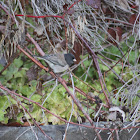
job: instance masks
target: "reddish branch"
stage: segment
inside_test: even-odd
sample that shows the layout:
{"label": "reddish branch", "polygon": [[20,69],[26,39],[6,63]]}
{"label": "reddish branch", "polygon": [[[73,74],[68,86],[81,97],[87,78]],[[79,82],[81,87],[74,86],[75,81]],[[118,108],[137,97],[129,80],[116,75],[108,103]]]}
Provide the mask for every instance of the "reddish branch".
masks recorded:
{"label": "reddish branch", "polygon": [[[86,97],[88,97],[86,98],[92,101],[95,102],[95,99],[84,92],[80,89],[76,87],[75,86],[75,91],[79,92],[80,94]],[[109,108],[109,106],[105,104],[103,104],[104,107]]]}
{"label": "reddish branch", "polygon": [[92,58],[94,62],[99,76],[99,80],[101,85],[101,87],[105,96],[107,105],[110,107],[110,102],[108,96],[105,91],[103,84],[104,82],[103,83],[103,78],[99,65],[96,54],[94,52],[89,45],[82,37],[74,27],[73,25],[69,23],[66,19],[64,19],[75,32],[79,39],[82,40],[82,41],[85,45],[85,47],[92,57]]}
{"label": "reddish branch", "polygon": [[[12,94],[21,98],[29,101],[30,102],[34,103],[43,109],[57,118],[66,123],[70,123],[73,124],[78,125],[78,124],[71,122],[69,122],[62,118],[56,115],[44,107],[38,103],[34,101],[19,94],[13,91],[12,91],[5,87],[0,83],[0,87],[1,89],[6,91],[11,94]],[[96,128],[92,126],[91,127],[84,125],[79,125],[82,126],[90,128]]]}
{"label": "reddish branch", "polygon": [[36,48],[40,55],[44,56],[45,54],[40,47],[36,41],[31,37],[29,33],[28,32],[26,36],[27,36],[32,42],[36,47]]}
{"label": "reddish branch", "polygon": [[40,130],[45,136],[46,137],[50,140],[52,140],[51,137],[50,137],[47,135],[46,134],[35,120],[29,112],[22,104],[21,102],[17,101],[16,97],[15,98],[14,94],[10,94],[11,97],[15,100],[16,100],[18,104],[22,106],[22,108],[26,111],[24,112],[28,113],[29,117],[30,116],[34,123]]}
{"label": "reddish branch", "polygon": [[[68,9],[67,11],[68,11],[75,5],[82,0],[78,0],[78,1],[73,3]],[[62,16],[63,20],[65,16],[65,12]]]}
{"label": "reddish branch", "polygon": [[[87,119],[88,119],[90,123],[93,127],[94,129],[95,127],[91,118],[90,117],[85,111],[79,101],[73,94],[69,89],[66,84],[64,80],[60,77],[57,77],[58,81],[63,85],[66,90],[72,98],[74,102],[77,106],[82,112]],[[21,51],[33,61],[40,67],[48,72],[48,68],[47,68],[37,61],[32,57],[18,45],[17,48]],[[96,130],[95,128],[94,130],[96,133],[99,139],[100,140],[101,140],[101,136],[99,134]],[[49,72],[52,76],[56,78],[55,74],[53,72]]]}
{"label": "reddish branch", "polygon": [[[11,91],[0,84],[0,88],[4,90],[17,96],[27,100],[36,104],[49,113],[61,120],[67,123],[69,123],[73,124],[90,128],[94,128],[97,135],[100,140],[102,139],[96,130],[97,129],[106,130],[109,128],[101,128],[95,127],[92,120],[89,116],[84,110],[79,101],[71,92],[67,86],[65,81],[60,77],[58,77],[59,82],[63,85],[72,98],[75,103],[83,113],[85,116],[89,121],[92,126],[88,126],[80,124],[72,123],[74,122],[69,122],[56,115],[45,108],[36,102],[29,99],[18,94],[13,91]],[[110,102],[104,88],[103,83],[104,85],[103,78],[98,62],[96,54],[94,52],[88,44],[76,30],[71,23],[64,19],[64,15],[66,14],[61,15],[63,16],[54,15],[36,16],[29,15],[25,15],[27,17],[38,18],[42,18],[51,17],[58,18],[62,19],[68,23],[70,27],[74,30],[76,34],[79,38],[81,40],[84,42],[86,48],[92,57],[92,58],[94,61],[99,77],[100,83],[106,99],[107,106],[110,106]],[[48,71],[48,68],[45,67],[40,63],[33,58],[25,51],[19,46],[18,47],[19,51],[20,50],[26,55],[33,61],[42,68],[47,71]],[[9,13],[0,3],[0,8],[4,10],[12,19],[14,21],[15,21],[13,16],[9,14]],[[30,40],[38,47],[37,51],[40,48],[37,43],[33,41],[29,34],[26,35],[30,38]],[[71,5],[68,10],[69,10],[76,4],[82,0],[78,0],[78,1]],[[52,72],[50,72],[51,75],[56,78],[55,74]],[[41,55],[44,55],[44,52],[40,50],[41,51],[39,51]],[[18,14],[14,16],[24,16],[24,15],[23,15]],[[130,128],[139,128],[139,126],[137,127],[129,127]],[[112,130],[119,130],[117,129],[109,129]],[[75,89],[79,92],[82,92],[77,90],[79,89]],[[124,129],[128,129],[128,127],[127,128],[121,128]],[[27,111],[26,109],[25,111]]]}
{"label": "reddish branch", "polygon": [[[110,107],[110,102],[107,94],[106,93],[105,89],[103,85],[104,83],[102,74],[99,66],[96,54],[94,52],[88,44],[82,37],[74,27],[73,25],[69,23],[66,19],[62,19],[64,20],[69,24],[72,29],[73,27],[73,29],[78,37],[79,37],[79,39],[83,41],[87,50],[88,50],[89,53],[90,51],[90,55],[91,55],[93,60],[94,60],[95,65],[99,76],[99,80],[101,85],[101,87],[105,96],[107,105],[108,106]],[[25,15],[28,16],[30,15]],[[17,14],[16,16],[18,16]]]}
{"label": "reddish branch", "polygon": [[82,0],[78,0],[78,1],[73,3],[69,8],[68,10],[69,10],[75,5]]}
{"label": "reddish branch", "polygon": [[[49,15],[41,16],[36,16],[26,15],[26,17],[39,18],[51,17],[60,18],[67,22],[72,29],[73,27],[73,29],[78,37],[79,37],[79,39],[83,41],[87,50],[89,50],[90,54],[92,57],[96,66],[99,77],[100,83],[106,99],[107,105],[110,106],[110,103],[106,93],[104,89],[103,82],[103,77],[101,73],[101,71],[99,67],[98,61],[95,54],[88,44],[76,30],[73,26],[73,25],[68,22],[68,21],[64,19],[64,15],[62,16]],[[61,83],[70,95],[72,98],[74,102],[83,113],[93,127],[92,127],[96,133],[98,138],[101,140],[101,136],[100,135],[96,130],[92,120],[90,117],[85,111],[79,101],[71,92],[67,86],[64,80],[60,77],[58,77],[59,82]],[[33,61],[42,68],[47,71],[48,71],[48,68],[45,67],[33,58],[18,45],[18,47],[16,47],[20,50],[26,55]],[[70,6],[68,10],[70,10],[77,2],[75,2],[74,4]],[[50,74],[54,77],[56,77],[53,72],[50,72]],[[15,15],[18,16],[25,16],[23,15]],[[29,34],[26,35],[30,38]],[[43,54],[45,53],[41,52],[42,55],[45,55]],[[81,1],[81,0],[78,1],[78,2]],[[36,43],[35,41],[34,43]]]}
{"label": "reddish branch", "polygon": [[[78,32],[73,26],[73,25],[69,23],[66,19],[63,19],[63,16],[58,16],[48,15],[50,16],[47,15],[45,16],[44,17],[45,17],[54,17],[61,18],[67,22],[70,26],[72,29],[73,27],[73,29],[78,37],[79,37],[79,39],[83,41],[87,50],[89,51],[91,56],[92,56],[92,60],[93,59],[96,66],[97,71],[99,76],[99,79],[101,86],[102,89],[106,99],[107,104],[110,108],[110,102],[108,97],[105,91],[103,84],[104,84],[103,79],[103,77],[100,69],[96,55],[88,44],[82,37]],[[26,15],[26,17],[36,17],[34,18],[38,17],[42,18],[44,18],[42,17],[44,16],[34,16]],[[15,15],[18,16],[25,16],[23,15]]]}
{"label": "reddish branch", "polygon": [[[120,128],[116,129],[118,128],[113,129],[107,128],[96,127],[80,124],[78,124],[73,122],[69,122],[66,120],[56,115],[44,107],[38,103],[34,101],[19,94],[14,91],[12,91],[5,87],[0,83],[0,88],[5,91],[6,91],[10,94],[14,94],[12,95],[17,96],[30,102],[34,103],[40,107],[41,108],[48,112],[50,114],[51,114],[62,121],[66,123],[70,123],[71,124],[80,126],[88,128],[95,128],[101,130],[120,130]],[[129,127],[121,128],[121,130],[129,129],[134,128],[140,128],[140,126],[131,126]]]}

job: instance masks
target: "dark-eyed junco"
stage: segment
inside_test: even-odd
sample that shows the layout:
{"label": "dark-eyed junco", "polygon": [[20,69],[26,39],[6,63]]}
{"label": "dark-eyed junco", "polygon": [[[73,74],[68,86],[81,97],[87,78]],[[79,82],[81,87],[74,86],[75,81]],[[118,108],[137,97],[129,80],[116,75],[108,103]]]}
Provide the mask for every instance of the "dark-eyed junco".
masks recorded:
{"label": "dark-eyed junco", "polygon": [[55,53],[57,54],[52,54],[48,55],[40,56],[33,55],[33,57],[43,60],[45,60],[53,71],[55,72],[53,73],[60,73],[65,71],[71,66],[75,63],[73,62],[76,61],[75,56],[71,53],[64,54],[62,53]]}

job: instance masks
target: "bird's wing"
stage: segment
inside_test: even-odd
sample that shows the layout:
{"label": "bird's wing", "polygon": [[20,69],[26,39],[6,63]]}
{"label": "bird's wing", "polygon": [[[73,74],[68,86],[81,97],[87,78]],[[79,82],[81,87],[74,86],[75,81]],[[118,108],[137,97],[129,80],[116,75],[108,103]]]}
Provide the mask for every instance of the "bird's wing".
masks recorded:
{"label": "bird's wing", "polygon": [[64,54],[50,54],[52,55],[43,56],[43,58],[52,63],[55,65],[59,65],[63,67],[67,65],[66,60],[65,62]]}

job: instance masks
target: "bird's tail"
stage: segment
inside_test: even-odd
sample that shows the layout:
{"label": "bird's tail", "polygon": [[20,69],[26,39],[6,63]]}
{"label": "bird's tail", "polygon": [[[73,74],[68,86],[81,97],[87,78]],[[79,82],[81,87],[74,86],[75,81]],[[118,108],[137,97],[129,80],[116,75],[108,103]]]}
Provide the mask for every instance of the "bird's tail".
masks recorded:
{"label": "bird's tail", "polygon": [[32,55],[33,57],[38,59],[41,60],[45,60],[43,56]]}

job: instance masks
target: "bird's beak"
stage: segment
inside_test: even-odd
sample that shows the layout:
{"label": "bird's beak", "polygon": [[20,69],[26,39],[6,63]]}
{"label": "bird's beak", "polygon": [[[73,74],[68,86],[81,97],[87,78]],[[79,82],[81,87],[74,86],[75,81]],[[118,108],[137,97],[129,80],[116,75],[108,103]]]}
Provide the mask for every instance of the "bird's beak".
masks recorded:
{"label": "bird's beak", "polygon": [[74,59],[72,60],[75,62],[78,60]]}

